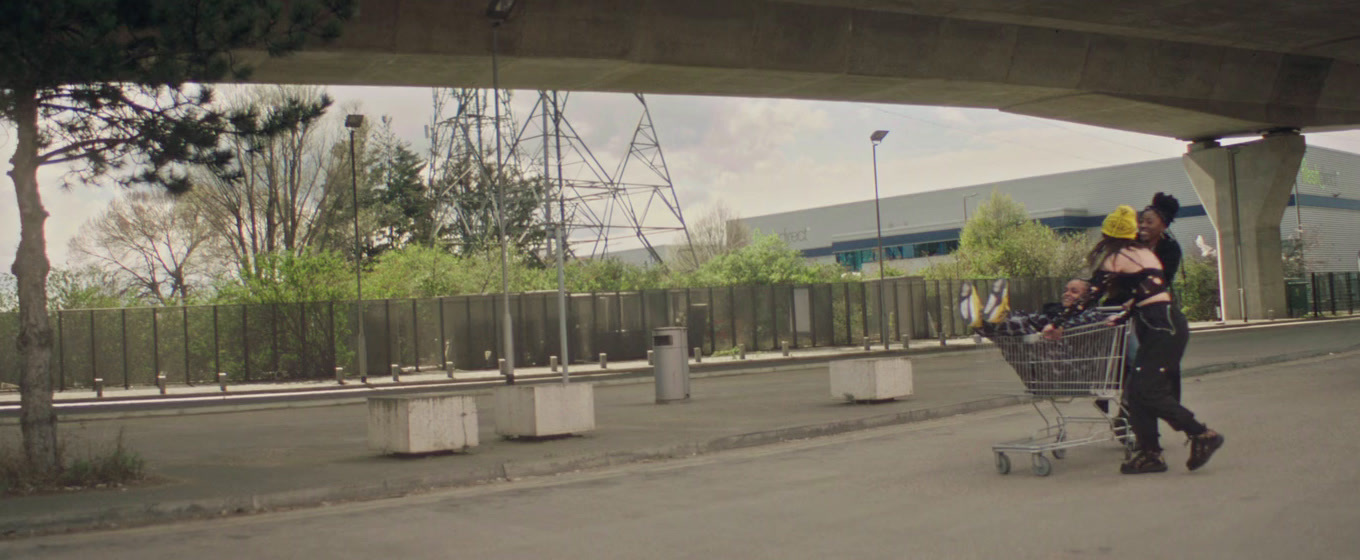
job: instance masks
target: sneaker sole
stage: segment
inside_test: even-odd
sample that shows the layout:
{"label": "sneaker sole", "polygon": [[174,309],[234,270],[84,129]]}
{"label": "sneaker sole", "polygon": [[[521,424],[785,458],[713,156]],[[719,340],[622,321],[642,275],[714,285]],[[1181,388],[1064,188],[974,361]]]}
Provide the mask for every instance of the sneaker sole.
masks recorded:
{"label": "sneaker sole", "polygon": [[1169,468],[1164,463],[1160,467],[1149,470],[1143,470],[1129,469],[1122,465],[1120,470],[1121,474],[1129,475],[1144,474],[1151,474],[1167,472]]}
{"label": "sneaker sole", "polygon": [[1193,460],[1187,462],[1187,467],[1190,471],[1194,471],[1206,465],[1217,450],[1221,448],[1227,439],[1220,433],[1218,437],[1211,441],[1205,454],[1202,461],[1194,464]]}

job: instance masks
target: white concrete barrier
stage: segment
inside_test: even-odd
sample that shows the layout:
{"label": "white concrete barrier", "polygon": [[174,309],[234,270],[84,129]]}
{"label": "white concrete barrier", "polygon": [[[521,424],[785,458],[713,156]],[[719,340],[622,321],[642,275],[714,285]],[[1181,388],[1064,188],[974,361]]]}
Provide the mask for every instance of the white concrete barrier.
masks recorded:
{"label": "white concrete barrier", "polygon": [[398,395],[372,397],[368,398],[368,436],[370,448],[385,454],[415,454],[466,449],[478,445],[478,419],[474,397],[462,395]]}
{"label": "white concrete barrier", "polygon": [[834,361],[830,363],[830,392],[833,398],[843,398],[849,401],[859,402],[866,401],[879,401],[911,396],[914,392],[911,360],[905,357],[867,359]]}
{"label": "white concrete barrier", "polygon": [[510,385],[497,387],[494,391],[494,416],[497,435],[513,437],[539,437],[578,434],[595,430],[593,385],[586,383],[545,383],[532,385]]}

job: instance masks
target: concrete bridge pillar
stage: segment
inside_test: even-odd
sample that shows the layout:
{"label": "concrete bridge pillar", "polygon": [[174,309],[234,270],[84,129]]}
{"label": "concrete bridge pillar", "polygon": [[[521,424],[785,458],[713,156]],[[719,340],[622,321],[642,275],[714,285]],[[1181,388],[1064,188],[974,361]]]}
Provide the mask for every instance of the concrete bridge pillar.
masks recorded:
{"label": "concrete bridge pillar", "polygon": [[1221,300],[1224,320],[1259,319],[1285,316],[1287,308],[1283,274],[1280,224],[1305,153],[1305,139],[1297,132],[1271,133],[1258,141],[1222,147],[1212,140],[1193,143],[1183,159],[1189,178],[1216,229]]}

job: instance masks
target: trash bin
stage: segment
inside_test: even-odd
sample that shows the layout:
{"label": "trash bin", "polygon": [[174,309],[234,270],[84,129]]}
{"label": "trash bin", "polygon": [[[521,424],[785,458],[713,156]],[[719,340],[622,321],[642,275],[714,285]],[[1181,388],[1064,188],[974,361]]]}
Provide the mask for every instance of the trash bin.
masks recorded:
{"label": "trash bin", "polygon": [[689,399],[690,394],[690,385],[687,343],[687,329],[683,327],[664,327],[654,329],[652,340],[656,396],[657,404]]}

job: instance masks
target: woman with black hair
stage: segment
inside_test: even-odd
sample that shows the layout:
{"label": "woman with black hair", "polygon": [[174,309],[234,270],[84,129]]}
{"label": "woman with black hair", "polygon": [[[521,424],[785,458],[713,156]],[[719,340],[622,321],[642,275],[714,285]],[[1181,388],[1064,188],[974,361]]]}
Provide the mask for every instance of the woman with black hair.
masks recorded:
{"label": "woman with black hair", "polygon": [[1107,291],[1118,290],[1131,294],[1127,315],[1132,318],[1139,345],[1133,359],[1133,369],[1125,377],[1125,395],[1129,409],[1131,426],[1137,439],[1138,452],[1121,466],[1121,473],[1128,474],[1166,472],[1167,466],[1162,458],[1157,423],[1159,418],[1190,437],[1191,451],[1187,466],[1191,471],[1202,467],[1225,441],[1224,437],[1196,420],[1193,413],[1181,405],[1172,395],[1166,373],[1170,370],[1177,371],[1189,340],[1188,324],[1183,314],[1172,302],[1161,263],[1152,251],[1138,243],[1137,215],[1132,207],[1121,205],[1106,218],[1102,226],[1102,238],[1087,258],[1093,271],[1090,293],[1045,329],[1044,336],[1055,340],[1060,338],[1064,321],[1096,303]]}
{"label": "woman with black hair", "polygon": [[1180,208],[1179,202],[1174,196],[1158,191],[1154,196],[1151,204],[1144,208],[1139,215],[1138,232],[1139,240],[1155,253],[1162,265],[1167,286],[1173,285],[1182,260],[1182,251],[1179,243],[1168,230]]}

